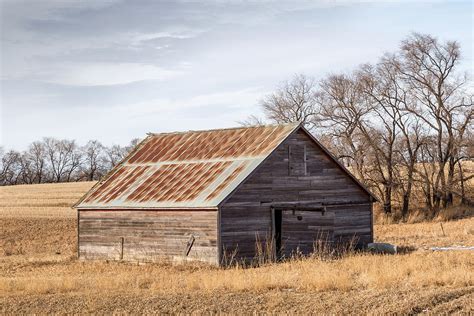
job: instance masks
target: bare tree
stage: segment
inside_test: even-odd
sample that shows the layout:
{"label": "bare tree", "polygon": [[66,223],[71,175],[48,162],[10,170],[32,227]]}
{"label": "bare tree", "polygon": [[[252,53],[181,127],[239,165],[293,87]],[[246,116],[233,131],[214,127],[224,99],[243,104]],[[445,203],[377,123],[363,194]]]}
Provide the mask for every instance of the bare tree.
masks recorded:
{"label": "bare tree", "polygon": [[373,109],[378,123],[385,131],[383,138],[383,148],[377,146],[377,153],[384,158],[384,167],[379,169],[385,190],[385,209],[390,210],[391,206],[387,203],[395,186],[403,191],[401,214],[404,219],[408,214],[409,206],[415,175],[415,170],[418,154],[421,144],[421,127],[419,119],[401,110],[414,101],[410,95],[410,88],[404,82],[401,76],[397,59],[390,55],[385,55],[376,66],[364,65],[359,72],[359,80],[364,94],[374,105]]}
{"label": "bare tree", "polygon": [[[388,113],[384,110],[390,111],[367,96],[367,91],[373,91],[378,88],[375,74],[370,66],[365,66],[360,72],[348,75],[332,75],[320,82],[322,92],[319,99],[321,110],[318,118],[319,126],[325,130],[324,134],[333,136],[341,146],[337,153],[338,159],[349,159],[352,163],[351,168],[363,182],[379,192],[384,204],[384,212],[391,213],[392,206],[392,192],[394,184],[394,148],[397,138],[398,131],[395,123],[391,117],[392,112]],[[375,120],[378,124],[372,124]]]}
{"label": "bare tree", "polygon": [[20,176],[21,171],[21,167],[20,160],[21,155],[18,151],[11,150],[2,154],[0,162],[0,183],[3,185],[11,185],[18,184]]}
{"label": "bare tree", "polygon": [[[468,184],[470,180],[474,178],[474,170],[470,170],[470,168],[464,166],[463,162],[473,159],[474,139],[474,132],[473,128],[466,125],[462,125],[457,129],[457,133],[458,131],[455,147],[455,163],[457,164],[458,176],[454,179],[454,183],[458,183],[459,192],[453,191],[454,194],[458,195],[461,199],[461,204],[466,205],[470,205],[474,204],[474,203],[466,194],[466,184]],[[472,97],[471,99],[471,105],[472,103]]]}
{"label": "bare tree", "polygon": [[91,181],[100,179],[106,171],[104,154],[105,148],[99,141],[95,140],[90,140],[86,145],[82,147],[83,157],[82,169],[87,180]]}
{"label": "bare tree", "polygon": [[245,119],[241,121],[237,121],[239,125],[247,127],[252,126],[261,126],[265,125],[265,123],[263,119],[255,115],[250,115]]}
{"label": "bare tree", "polygon": [[266,117],[270,120],[277,123],[304,122],[307,127],[312,128],[318,112],[317,94],[317,84],[315,79],[314,79],[301,74],[293,76],[292,80],[284,83],[274,92],[264,97],[260,102],[260,106],[262,107]]}
{"label": "bare tree", "polygon": [[124,158],[127,152],[126,148],[119,145],[113,145],[111,146],[106,148],[105,150],[107,167],[109,169],[113,168],[116,165]]}
{"label": "bare tree", "polygon": [[34,166],[29,158],[26,153],[23,153],[19,155],[18,163],[19,161],[19,175],[21,183],[26,184],[31,184],[35,183],[35,178],[36,180]]}
{"label": "bare tree", "polygon": [[360,132],[358,128],[371,111],[371,109],[364,100],[357,82],[354,78],[344,75],[332,75],[320,82],[321,92],[317,98],[320,110],[317,116],[318,127],[322,134],[332,138],[337,145],[335,154],[340,159],[345,161],[350,165],[358,178],[362,180],[365,184],[369,184],[370,180],[366,176],[367,139]]}
{"label": "bare tree", "polygon": [[127,146],[113,145],[109,147],[105,148],[106,169],[111,169],[126,157],[141,141],[141,139],[137,138],[133,138]]}
{"label": "bare tree", "polygon": [[98,180],[106,173],[117,164],[131,151],[138,145],[141,139],[135,138],[126,146],[115,145],[109,148],[104,147],[99,141],[95,140],[89,141],[85,146],[79,147],[75,141],[71,140],[60,140],[53,138],[44,138],[43,141],[36,141],[30,144],[27,150],[19,152],[13,150],[6,152],[0,146],[0,185],[28,184],[50,182],[64,182],[90,180]]}
{"label": "bare tree", "polygon": [[[436,156],[437,172],[434,182],[434,211],[438,213],[441,200],[444,207],[453,203],[453,184],[456,150],[455,144],[460,132],[464,132],[462,126],[468,126],[472,119],[472,108],[460,101],[461,88],[466,83],[466,77],[456,75],[455,71],[460,59],[460,48],[457,42],[449,41],[442,43],[432,36],[415,33],[403,42],[398,56],[400,60],[397,65],[406,83],[410,86],[412,95],[418,101],[407,105],[403,109],[418,117],[429,128],[429,132],[436,136]],[[445,170],[446,165],[448,165],[448,174],[446,179]]]}
{"label": "bare tree", "polygon": [[47,170],[46,156],[46,152],[45,143],[38,141],[34,141],[29,147],[25,154],[25,158],[29,163],[34,174],[34,183],[40,183],[44,182]]}
{"label": "bare tree", "polygon": [[6,166],[5,159],[5,152],[3,147],[1,145],[0,148],[0,185],[5,185],[5,178],[6,170],[9,168]]}
{"label": "bare tree", "polygon": [[67,140],[59,140],[52,138],[45,138],[44,141],[46,152],[52,172],[53,182],[70,182],[73,174],[79,168],[81,161],[81,154],[75,141]]}
{"label": "bare tree", "polygon": [[80,170],[80,165],[81,167],[83,156],[82,158],[82,153],[79,148],[75,141],[64,140],[60,142],[62,143],[62,147],[69,156],[70,158],[69,163],[66,170],[66,182],[70,182],[74,180],[78,180],[77,177],[74,177],[76,173]]}

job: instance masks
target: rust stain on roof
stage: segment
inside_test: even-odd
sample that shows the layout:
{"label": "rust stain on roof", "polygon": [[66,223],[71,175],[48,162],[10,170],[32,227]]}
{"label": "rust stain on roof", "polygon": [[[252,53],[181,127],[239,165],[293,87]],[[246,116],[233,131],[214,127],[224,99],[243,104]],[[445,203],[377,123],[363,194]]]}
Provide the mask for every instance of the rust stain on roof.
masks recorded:
{"label": "rust stain on roof", "polygon": [[91,190],[78,204],[76,208],[148,208],[215,207],[293,131],[297,128],[298,124],[281,125],[173,133],[151,134],[119,165],[102,181]]}
{"label": "rust stain on roof", "polygon": [[232,181],[244,170],[248,162],[244,162],[240,165],[220,183],[213,192],[212,192],[206,197],[206,201],[211,200],[220,194],[229,184]]}
{"label": "rust stain on roof", "polygon": [[273,126],[271,127],[260,127],[236,129],[194,132],[178,134],[161,134],[153,135],[151,140],[146,143],[134,156],[129,159],[128,163],[132,164],[139,163],[153,163],[169,161],[203,160],[216,159],[221,159],[246,156],[246,157],[259,156],[266,153],[269,149],[274,147],[289,130],[284,126]]}

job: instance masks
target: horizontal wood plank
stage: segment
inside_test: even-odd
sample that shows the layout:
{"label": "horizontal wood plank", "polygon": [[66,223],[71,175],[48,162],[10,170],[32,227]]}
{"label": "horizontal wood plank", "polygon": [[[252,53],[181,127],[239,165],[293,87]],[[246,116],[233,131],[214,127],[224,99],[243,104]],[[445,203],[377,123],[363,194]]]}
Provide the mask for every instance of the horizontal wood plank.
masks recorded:
{"label": "horizontal wood plank", "polygon": [[[217,264],[217,211],[140,211],[134,210],[118,211],[80,210],[79,215],[79,257],[86,259],[109,259],[133,261],[187,260],[200,260]],[[192,235],[195,240],[187,257],[185,254]]]}

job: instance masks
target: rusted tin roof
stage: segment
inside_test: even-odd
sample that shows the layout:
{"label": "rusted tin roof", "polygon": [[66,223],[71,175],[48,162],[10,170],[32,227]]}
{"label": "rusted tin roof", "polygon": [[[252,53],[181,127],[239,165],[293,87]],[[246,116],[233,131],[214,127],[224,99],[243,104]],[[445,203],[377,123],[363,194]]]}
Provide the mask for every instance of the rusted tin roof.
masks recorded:
{"label": "rusted tin roof", "polygon": [[292,132],[300,125],[292,124],[214,130],[156,134],[150,134],[137,148],[81,199],[75,207],[80,208],[124,208],[128,209],[139,208],[214,208],[273,151]]}

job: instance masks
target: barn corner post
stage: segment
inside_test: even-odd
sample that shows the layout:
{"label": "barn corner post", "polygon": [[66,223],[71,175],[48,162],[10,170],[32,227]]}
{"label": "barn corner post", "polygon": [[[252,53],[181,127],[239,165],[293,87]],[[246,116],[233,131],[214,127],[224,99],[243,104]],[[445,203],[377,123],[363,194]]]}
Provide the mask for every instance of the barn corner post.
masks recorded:
{"label": "barn corner post", "polygon": [[371,237],[370,242],[373,243],[374,241],[374,222],[373,205],[373,200],[371,204],[370,202],[370,221],[371,233]]}
{"label": "barn corner post", "polygon": [[76,209],[77,211],[77,239],[76,237],[77,245],[76,244],[77,251],[77,259],[80,259],[80,209]]}
{"label": "barn corner post", "polygon": [[222,268],[223,264],[223,257],[222,259],[223,253],[223,246],[221,240],[221,236],[222,232],[221,227],[221,207],[220,204],[217,208],[217,221],[216,225],[217,235],[217,241],[216,245],[217,255],[217,266]]}
{"label": "barn corner post", "polygon": [[120,260],[123,260],[124,256],[124,237],[120,237]]}
{"label": "barn corner post", "polygon": [[277,246],[277,237],[276,232],[275,213],[275,209],[272,205],[272,207],[270,207],[271,217],[271,232],[270,237],[271,235],[272,254],[272,259],[275,263],[277,260],[278,253]]}

